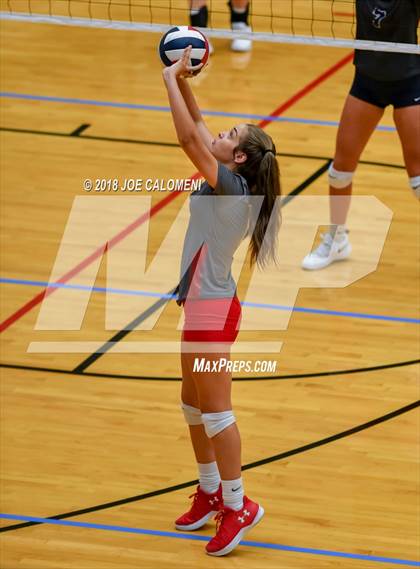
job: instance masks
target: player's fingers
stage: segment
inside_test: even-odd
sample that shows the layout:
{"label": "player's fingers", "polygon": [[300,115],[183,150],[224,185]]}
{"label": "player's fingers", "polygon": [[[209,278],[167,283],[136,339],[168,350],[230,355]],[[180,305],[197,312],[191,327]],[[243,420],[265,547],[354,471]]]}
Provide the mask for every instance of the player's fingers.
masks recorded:
{"label": "player's fingers", "polygon": [[188,70],[189,71],[193,73],[200,70],[203,66],[205,64],[201,63],[195,66],[191,66],[190,64],[187,68]]}
{"label": "player's fingers", "polygon": [[190,46],[185,47],[182,57],[182,60],[185,65],[188,65],[190,59],[190,55],[192,48],[191,44]]}

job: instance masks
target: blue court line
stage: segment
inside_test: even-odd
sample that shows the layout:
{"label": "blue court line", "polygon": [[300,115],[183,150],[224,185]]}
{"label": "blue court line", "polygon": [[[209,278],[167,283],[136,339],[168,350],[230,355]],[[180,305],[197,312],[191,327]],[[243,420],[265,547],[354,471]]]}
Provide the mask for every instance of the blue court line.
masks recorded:
{"label": "blue court line", "polygon": [[[85,99],[47,96],[8,92],[0,92],[0,97],[41,101],[50,102],[57,102],[69,104],[77,104],[129,109],[154,111],[159,112],[170,112],[170,107],[132,103],[124,103],[108,101],[101,101],[90,99]],[[202,114],[208,116],[215,116],[259,120],[268,120],[272,122],[284,122],[322,126],[331,126],[336,127],[340,124],[336,121],[331,121],[310,119],[289,117],[276,117],[264,115],[206,110],[201,110]],[[377,130],[382,131],[393,132],[396,130],[394,126],[378,125]]]}
{"label": "blue court line", "polygon": [[[385,315],[354,312],[348,312],[331,310],[300,307],[295,307],[282,305],[250,302],[241,302],[242,306],[257,308],[298,312],[325,315],[376,320],[416,324],[420,324],[420,319],[416,318],[400,317]],[[50,283],[46,281],[27,280],[1,277],[0,283],[9,284],[14,284],[26,286],[40,286],[50,288],[59,288],[125,295],[143,296],[147,297],[173,299],[171,298],[177,298],[173,295],[137,290],[133,290],[82,285],[62,283]]]}
{"label": "blue court line", "polygon": [[[0,513],[0,518],[21,521],[31,521],[41,523],[96,529],[163,537],[208,542],[211,538],[206,536],[189,533],[162,531],[111,525],[52,519],[21,515],[7,514]],[[409,566],[420,567],[420,562],[410,560],[377,556],[358,554],[329,550],[299,547],[263,542],[243,540],[240,544],[244,546],[308,554],[362,560],[367,561]]]}

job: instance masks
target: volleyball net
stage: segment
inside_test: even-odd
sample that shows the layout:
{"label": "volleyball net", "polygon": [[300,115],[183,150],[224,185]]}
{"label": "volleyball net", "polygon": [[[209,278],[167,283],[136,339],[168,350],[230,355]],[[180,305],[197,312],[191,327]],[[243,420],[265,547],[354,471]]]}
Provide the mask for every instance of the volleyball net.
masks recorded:
{"label": "volleyball net", "polygon": [[[209,27],[205,30],[208,36],[214,38],[229,38],[240,37],[260,41],[275,43],[293,43],[408,53],[420,54],[420,46],[415,44],[384,42],[373,42],[356,39],[355,0],[251,0],[249,7],[249,22],[253,32],[235,32],[230,29],[229,10],[226,0],[207,0],[209,15]],[[170,26],[189,25],[190,0],[0,0],[0,19],[52,24],[81,26],[147,32],[165,32]]]}

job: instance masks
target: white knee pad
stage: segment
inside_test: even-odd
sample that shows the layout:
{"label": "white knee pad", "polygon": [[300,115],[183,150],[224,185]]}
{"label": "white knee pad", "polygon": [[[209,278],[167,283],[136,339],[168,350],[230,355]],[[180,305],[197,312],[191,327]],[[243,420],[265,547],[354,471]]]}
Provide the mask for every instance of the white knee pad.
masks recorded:
{"label": "white knee pad", "polygon": [[412,189],[416,197],[420,199],[420,174],[419,176],[411,177],[409,179],[410,186]]}
{"label": "white knee pad", "polygon": [[328,171],[328,177],[330,186],[336,189],[343,189],[349,186],[352,182],[353,177],[355,172],[345,172],[336,170],[333,166],[332,162]]}
{"label": "white knee pad", "polygon": [[185,419],[188,425],[199,425],[203,423],[201,410],[192,406],[190,406],[184,403],[182,403],[181,407],[183,411]]}
{"label": "white knee pad", "polygon": [[236,420],[232,410],[222,412],[214,413],[202,413],[202,419],[207,436],[211,438],[215,436],[229,426],[233,424]]}

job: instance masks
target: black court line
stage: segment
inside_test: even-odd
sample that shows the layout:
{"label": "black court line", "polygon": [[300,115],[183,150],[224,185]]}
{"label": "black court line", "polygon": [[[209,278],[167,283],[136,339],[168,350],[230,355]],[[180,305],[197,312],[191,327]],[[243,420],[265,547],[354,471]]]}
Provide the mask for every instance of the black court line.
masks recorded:
{"label": "black court line", "polygon": [[84,123],[81,125],[69,134],[69,136],[75,137],[78,136],[88,128],[91,126],[89,123]]}
{"label": "black court line", "polygon": [[[102,345],[100,349],[89,356],[72,370],[76,373],[81,374],[84,370],[112,348],[115,344],[121,340],[140,324],[142,322],[168,302],[168,298],[161,298],[148,308],[106,342]],[[171,296],[177,293],[178,289],[178,285],[166,294]]]}
{"label": "black court line", "polygon": [[[286,157],[307,159],[326,160],[324,161],[331,160],[334,158],[323,156],[305,155],[293,153],[287,153],[284,152],[280,153],[276,153],[277,156]],[[380,162],[377,161],[359,160],[359,164],[376,166],[397,169],[401,169],[405,170],[405,166],[396,164]]]}
{"label": "black court line", "polygon": [[328,159],[326,163],[324,164],[303,182],[296,188],[286,196],[282,200],[281,204],[283,208],[288,203],[292,200],[292,199],[303,191],[315,181],[323,174],[327,171],[330,166],[332,159]]}
{"label": "black court line", "polygon": [[[137,139],[131,139],[115,137],[98,136],[90,135],[83,135],[78,138],[89,140],[145,145],[179,148],[179,144],[160,141],[152,141]],[[67,137],[71,136],[70,134],[53,131],[45,131],[29,129],[23,129],[8,127],[0,127],[0,131],[10,132],[15,133],[62,137]],[[331,157],[290,153],[278,152],[276,156],[327,161],[332,159]],[[405,166],[402,165],[372,161],[360,160],[358,164],[370,165],[398,169],[405,169]]]}
{"label": "black court line", "polygon": [[[111,142],[134,144],[168,147],[180,148],[179,144],[159,141],[151,141],[112,137],[89,135],[79,136],[80,139],[87,140]],[[0,131],[22,134],[28,134],[45,136],[64,137],[64,138],[72,136],[67,133],[52,131],[45,131],[29,129],[25,129],[6,127],[0,127]]]}
{"label": "black court line", "polygon": [[[336,434],[290,450],[256,461],[247,464],[242,467],[243,471],[248,470],[277,461],[311,450],[355,434],[404,414],[420,406],[420,401],[416,401],[375,419]],[[176,491],[196,485],[199,481],[195,479],[180,484],[137,495],[122,499],[48,517],[47,519],[63,519],[94,512],[130,503],[139,501]],[[14,524],[0,528],[0,532],[10,531],[41,524],[43,522],[22,522],[24,523]]]}
{"label": "black court line", "polygon": [[[367,367],[341,370],[307,373],[283,375],[261,376],[253,376],[233,377],[233,381],[260,381],[301,379],[337,376],[371,372],[403,367],[418,364],[420,363],[420,359],[415,359],[406,361]],[[180,377],[162,377],[137,375],[119,374],[70,370],[66,369],[52,368],[16,364],[0,363],[0,368],[15,369],[25,371],[32,371],[56,374],[73,375],[86,377],[112,379],[134,380],[136,381],[145,380],[166,382],[171,381],[178,382],[183,379]]]}

